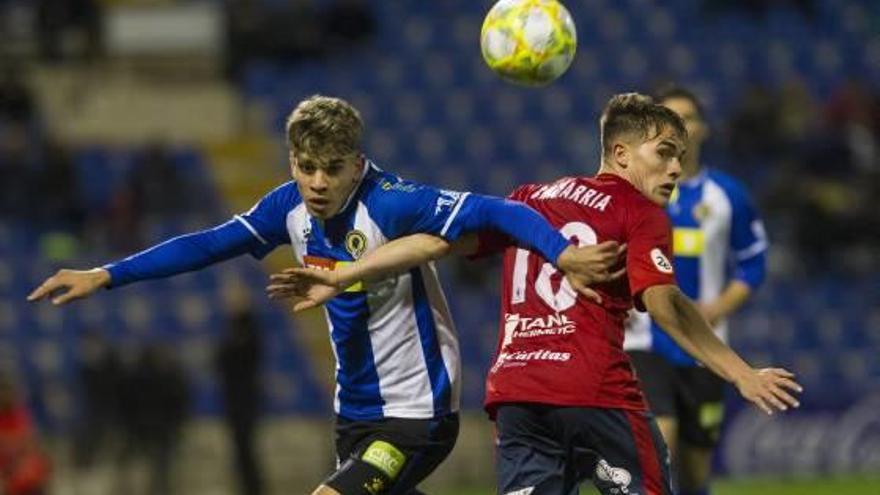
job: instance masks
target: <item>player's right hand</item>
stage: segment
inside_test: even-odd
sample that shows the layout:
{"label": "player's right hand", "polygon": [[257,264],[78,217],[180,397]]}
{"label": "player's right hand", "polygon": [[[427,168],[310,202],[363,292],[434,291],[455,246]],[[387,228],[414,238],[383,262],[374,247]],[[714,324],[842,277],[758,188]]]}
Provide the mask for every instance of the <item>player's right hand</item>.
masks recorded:
{"label": "player's right hand", "polygon": [[89,270],[73,270],[63,269],[47,279],[28,296],[27,300],[31,302],[38,301],[60,291],[51,301],[53,305],[62,305],[70,301],[86,297],[109,284],[111,280],[109,272],[101,267]]}
{"label": "player's right hand", "polygon": [[569,246],[560,256],[557,262],[560,269],[564,272],[572,288],[592,301],[600,304],[601,298],[597,292],[588,286],[615,280],[625,274],[625,266],[616,271],[612,271],[619,261],[626,248],[626,244],[620,244],[614,241],[606,241],[596,245],[580,247]]}
{"label": "player's right hand", "polygon": [[763,369],[752,369],[744,376],[733,380],[743,398],[753,403],[770,416],[775,410],[785,411],[790,407],[799,407],[800,403],[790,392],[795,392],[799,393],[803,391],[803,387],[794,380],[794,374],[784,369],[776,368],[767,368]]}
{"label": "player's right hand", "polygon": [[293,299],[293,310],[297,312],[316,307],[325,303],[344,290],[336,274],[332,271],[313,268],[289,268],[280,273],[270,275],[271,284],[265,288],[270,299]]}

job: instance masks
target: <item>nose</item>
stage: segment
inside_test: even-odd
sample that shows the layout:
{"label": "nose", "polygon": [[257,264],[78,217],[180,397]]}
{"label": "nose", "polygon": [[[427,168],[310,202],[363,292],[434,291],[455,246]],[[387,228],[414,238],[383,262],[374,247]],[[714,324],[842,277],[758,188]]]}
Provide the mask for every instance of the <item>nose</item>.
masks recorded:
{"label": "nose", "polygon": [[311,188],[317,191],[321,191],[326,190],[328,186],[327,175],[323,171],[319,169],[313,174],[311,182]]}
{"label": "nose", "polygon": [[677,157],[672,160],[668,169],[668,173],[672,179],[676,180],[681,176],[682,172],[681,160]]}

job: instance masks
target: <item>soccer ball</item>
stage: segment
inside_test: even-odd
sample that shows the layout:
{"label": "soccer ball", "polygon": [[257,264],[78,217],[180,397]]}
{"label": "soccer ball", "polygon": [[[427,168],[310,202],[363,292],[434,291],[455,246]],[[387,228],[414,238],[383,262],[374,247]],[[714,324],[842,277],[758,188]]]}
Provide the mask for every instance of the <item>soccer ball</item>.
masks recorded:
{"label": "soccer ball", "polygon": [[492,70],[506,80],[529,86],[540,86],[548,84],[563,74],[569,67],[574,57],[577,43],[576,29],[570,14],[564,6],[555,0],[500,0],[491,8],[484,21],[481,33],[481,46],[483,58]]}

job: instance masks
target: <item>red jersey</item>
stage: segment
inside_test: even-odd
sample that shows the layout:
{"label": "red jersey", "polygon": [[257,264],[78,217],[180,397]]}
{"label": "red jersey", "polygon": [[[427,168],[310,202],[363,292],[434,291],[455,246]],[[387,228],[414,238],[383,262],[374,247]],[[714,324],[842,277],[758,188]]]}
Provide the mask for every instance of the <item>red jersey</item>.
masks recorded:
{"label": "red jersey", "polygon": [[645,410],[646,406],[623,346],[625,314],[634,304],[641,310],[640,294],[649,286],[675,284],[670,254],[671,226],[664,209],[651,202],[623,178],[607,173],[593,178],[566,177],[549,184],[531,184],[519,187],[509,196],[534,208],[569,239],[576,239],[581,246],[612,240],[626,244],[626,277],[593,288],[602,295],[603,303],[598,305],[578,296],[560,272],[537,253],[506,244],[505,240],[490,234],[481,236],[480,251],[487,252],[505,247],[499,341],[493,365],[487,378],[485,405],[491,416],[499,403],[528,402],[555,405]]}

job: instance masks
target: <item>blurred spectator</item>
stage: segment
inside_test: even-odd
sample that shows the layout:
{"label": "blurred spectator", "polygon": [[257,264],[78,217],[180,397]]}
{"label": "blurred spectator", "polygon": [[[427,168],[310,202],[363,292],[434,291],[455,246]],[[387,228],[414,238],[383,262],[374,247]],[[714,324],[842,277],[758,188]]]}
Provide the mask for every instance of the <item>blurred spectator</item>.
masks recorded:
{"label": "blurred spectator", "polygon": [[39,495],[45,493],[49,479],[50,471],[49,460],[39,447],[38,440],[30,414],[21,399],[13,383],[5,376],[0,376],[0,481],[5,495]]}
{"label": "blurred spectator", "polygon": [[70,152],[64,145],[58,142],[48,140],[42,144],[43,152],[43,163],[42,170],[37,171],[34,186],[39,193],[39,197],[32,198],[33,207],[42,222],[43,227],[56,228],[77,232],[81,229],[85,216],[84,208],[78,193],[76,172]]}
{"label": "blurred spectator", "polygon": [[227,70],[230,77],[238,77],[243,61],[254,58],[268,58],[292,62],[317,55],[321,47],[321,27],[318,21],[318,13],[311,0],[297,0],[270,5],[259,0],[229,0],[227,6]]}
{"label": "blurred spectator", "polygon": [[0,219],[24,221],[32,218],[31,206],[35,191],[33,178],[35,166],[34,154],[30,143],[31,139],[25,127],[12,125],[4,128],[0,123]]}
{"label": "blurred spectator", "polygon": [[36,0],[36,29],[39,39],[40,53],[45,61],[59,61],[65,58],[71,50],[69,44],[72,35],[80,39],[80,55],[90,58],[98,54],[101,46],[101,12],[94,0]]}
{"label": "blurred spectator", "polygon": [[80,351],[80,376],[82,391],[82,418],[75,445],[75,461],[81,467],[87,468],[92,466],[97,456],[104,452],[118,432],[119,423],[117,394],[120,390],[120,380],[122,369],[118,354],[108,341],[97,331],[86,332],[82,340]]}
{"label": "blurred spectator", "polygon": [[150,345],[141,352],[133,368],[123,374],[120,393],[120,409],[125,438],[124,450],[119,460],[122,464],[119,493],[138,493],[129,482],[131,462],[139,459],[145,459],[148,465],[149,479],[146,493],[153,495],[168,495],[172,493],[171,473],[182,426],[188,411],[188,386],[182,370],[170,349],[159,345]]}
{"label": "blurred spectator", "polygon": [[235,80],[239,77],[243,63],[250,59],[269,59],[290,63],[295,63],[309,58],[344,53],[357,44],[366,41],[375,33],[377,24],[375,14],[369,4],[363,0],[336,0],[319,9],[314,0],[296,0],[272,4],[258,0],[227,0],[227,75]]}
{"label": "blurred spectator", "polygon": [[4,122],[24,126],[29,125],[35,117],[36,107],[33,95],[23,78],[22,74],[24,69],[19,66],[10,65],[3,68],[0,77],[0,123]]}
{"label": "blurred spectator", "polygon": [[365,0],[338,0],[329,6],[324,13],[324,19],[323,23],[326,40],[323,45],[327,51],[334,52],[347,49],[357,43],[366,41],[376,32],[377,24],[373,10]]}
{"label": "blurred spectator", "polygon": [[735,158],[752,166],[756,161],[765,162],[778,156],[780,139],[779,135],[780,123],[778,102],[775,94],[765,86],[755,85],[746,91],[733,115],[729,125],[730,141],[730,150]]}
{"label": "blurred spectator", "polygon": [[715,12],[736,9],[744,11],[756,16],[765,16],[771,8],[782,6],[794,8],[808,18],[813,18],[815,14],[816,10],[815,0],[705,0],[704,5],[708,11]]}
{"label": "blurred spectator", "polygon": [[129,179],[129,186],[133,193],[133,207],[137,214],[164,219],[169,219],[186,213],[191,204],[187,199],[191,197],[190,192],[192,191],[183,174],[179,171],[168,147],[161,143],[153,143],[145,149]]}
{"label": "blurred spectator", "polygon": [[239,479],[239,492],[243,495],[259,495],[263,493],[262,471],[255,450],[255,432],[261,411],[260,372],[262,357],[262,339],[257,317],[246,303],[237,305],[234,309],[227,327],[227,331],[217,350],[215,360],[222,390],[226,423],[232,436],[236,466]]}

